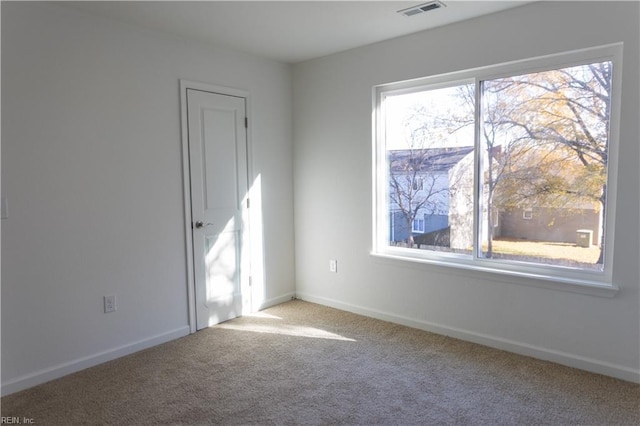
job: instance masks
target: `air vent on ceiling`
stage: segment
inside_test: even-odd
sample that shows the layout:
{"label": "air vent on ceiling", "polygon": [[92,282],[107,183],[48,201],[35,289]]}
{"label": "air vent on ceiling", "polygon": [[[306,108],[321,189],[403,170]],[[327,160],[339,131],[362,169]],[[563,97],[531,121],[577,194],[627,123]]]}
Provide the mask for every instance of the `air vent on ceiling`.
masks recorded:
{"label": "air vent on ceiling", "polygon": [[418,5],[408,8],[400,10],[396,13],[404,14],[403,15],[408,17],[423,13],[443,7],[447,6],[439,0],[435,0],[430,2]]}

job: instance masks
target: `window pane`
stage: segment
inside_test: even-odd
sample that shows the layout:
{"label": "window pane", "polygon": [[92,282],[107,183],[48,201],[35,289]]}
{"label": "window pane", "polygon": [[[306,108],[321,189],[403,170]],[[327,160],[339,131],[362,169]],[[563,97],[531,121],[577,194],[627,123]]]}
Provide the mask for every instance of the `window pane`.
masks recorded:
{"label": "window pane", "polygon": [[604,216],[605,212],[612,62],[602,62],[482,82],[482,117],[481,136],[482,156],[481,217],[479,234],[482,238],[481,255],[486,258],[503,259],[588,269],[603,270]]}
{"label": "window pane", "polygon": [[384,99],[385,123],[385,139],[388,185],[389,244],[419,250],[432,250],[471,253],[473,240],[474,110],[475,89],[473,83],[456,86],[388,96]]}

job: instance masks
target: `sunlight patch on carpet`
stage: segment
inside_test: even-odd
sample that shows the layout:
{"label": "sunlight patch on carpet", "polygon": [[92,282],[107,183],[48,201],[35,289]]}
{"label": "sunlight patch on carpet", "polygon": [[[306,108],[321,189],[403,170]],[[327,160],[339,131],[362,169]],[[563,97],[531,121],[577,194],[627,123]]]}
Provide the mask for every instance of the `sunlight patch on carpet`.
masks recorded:
{"label": "sunlight patch on carpet", "polygon": [[282,325],[274,326],[270,325],[244,324],[225,323],[215,326],[218,328],[240,331],[246,331],[251,332],[277,334],[291,336],[312,338],[336,340],[355,342],[356,340],[323,330],[311,327],[288,325]]}
{"label": "sunlight patch on carpet", "polygon": [[243,317],[260,318],[273,319],[282,320],[282,318],[262,311],[258,312],[257,312],[249,314],[243,315]]}

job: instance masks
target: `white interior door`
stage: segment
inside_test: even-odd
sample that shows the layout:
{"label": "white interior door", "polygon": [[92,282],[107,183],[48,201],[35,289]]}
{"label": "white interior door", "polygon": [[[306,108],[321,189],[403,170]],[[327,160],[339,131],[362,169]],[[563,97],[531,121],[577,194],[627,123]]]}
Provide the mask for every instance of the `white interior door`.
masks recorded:
{"label": "white interior door", "polygon": [[[242,314],[243,300],[243,291],[249,279],[248,247],[248,228],[245,224],[248,195],[246,109],[245,98],[191,89],[187,89],[187,110],[192,223],[192,234],[197,330],[231,319]],[[250,296],[250,291],[245,291],[245,298]]]}

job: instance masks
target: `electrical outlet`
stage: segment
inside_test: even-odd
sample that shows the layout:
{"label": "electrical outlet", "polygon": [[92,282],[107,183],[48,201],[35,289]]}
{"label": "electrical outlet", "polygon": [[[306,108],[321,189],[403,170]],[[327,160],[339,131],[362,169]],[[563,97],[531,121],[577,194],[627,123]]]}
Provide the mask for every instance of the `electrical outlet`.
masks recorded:
{"label": "electrical outlet", "polygon": [[329,261],[329,268],[330,272],[337,273],[337,260],[333,259],[332,259],[330,260]]}
{"label": "electrical outlet", "polygon": [[8,201],[7,197],[1,197],[0,200],[0,218],[3,219],[8,219],[9,215],[8,208]]}
{"label": "electrical outlet", "polygon": [[117,311],[116,302],[116,298],[115,294],[110,296],[104,296],[104,313],[108,313]]}

